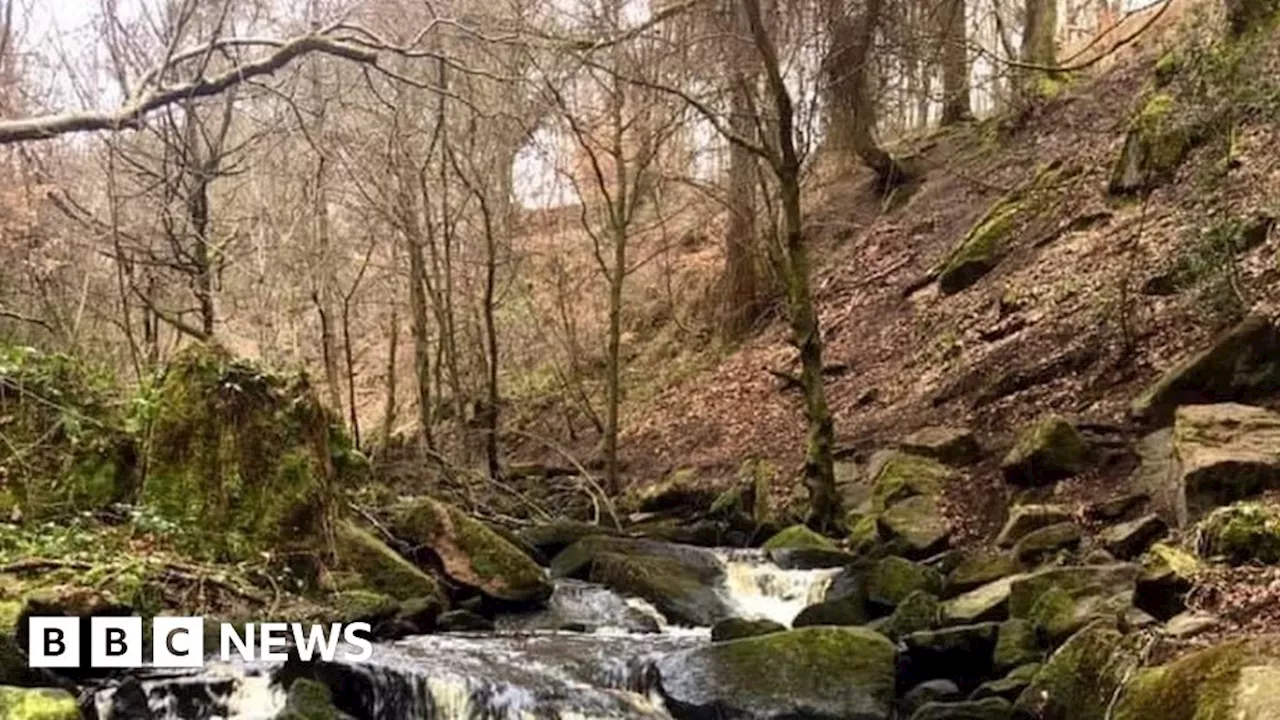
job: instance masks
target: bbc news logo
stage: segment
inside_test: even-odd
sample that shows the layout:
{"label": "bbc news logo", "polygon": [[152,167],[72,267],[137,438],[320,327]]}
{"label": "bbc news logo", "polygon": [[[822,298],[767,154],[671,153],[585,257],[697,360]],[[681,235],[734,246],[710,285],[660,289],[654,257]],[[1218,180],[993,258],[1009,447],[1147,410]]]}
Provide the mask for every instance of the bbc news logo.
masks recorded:
{"label": "bbc news logo", "polygon": [[[33,616],[28,619],[28,662],[32,668],[85,668],[86,652],[89,668],[187,668],[203,666],[206,660],[204,622],[202,617],[154,617],[151,626],[151,662],[144,663],[145,634],[142,617],[120,616],[89,618],[87,638],[82,636],[83,618],[66,616]],[[218,658],[223,661],[241,660],[284,661],[290,658],[290,648],[303,662],[316,658],[331,662],[335,660],[357,662],[368,660],[372,656],[371,627],[367,621],[347,624],[309,625],[301,623],[219,624]]]}

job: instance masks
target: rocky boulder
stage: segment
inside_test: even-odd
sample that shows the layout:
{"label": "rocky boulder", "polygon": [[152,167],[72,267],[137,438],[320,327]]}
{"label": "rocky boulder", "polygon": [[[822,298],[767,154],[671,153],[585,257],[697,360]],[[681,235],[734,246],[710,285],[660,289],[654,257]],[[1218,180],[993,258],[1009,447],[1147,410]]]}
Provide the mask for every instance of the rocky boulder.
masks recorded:
{"label": "rocky boulder", "polygon": [[0,685],[0,716],[6,720],[78,720],[82,717],[75,697],[65,690],[55,689],[28,689]]}
{"label": "rocky boulder", "polygon": [[967,556],[947,576],[945,585],[948,596],[958,595],[974,590],[987,584],[1015,574],[1021,571],[1021,565],[1008,553],[989,551],[980,551]]}
{"label": "rocky boulder", "polygon": [[437,562],[449,578],[497,600],[520,603],[540,603],[551,596],[552,586],[546,572],[526,554],[483,524],[450,505],[430,498],[423,498],[397,508],[392,512],[391,529],[394,535],[408,542],[415,548],[414,552],[429,554],[424,560]]}
{"label": "rocky boulder", "polygon": [[1085,441],[1070,422],[1058,416],[1051,415],[1038,420],[1020,432],[1015,445],[1002,461],[1001,467],[1007,480],[1015,484],[1029,486],[1050,484],[1081,472],[1087,466],[1089,450]]}
{"label": "rocky boulder", "polygon": [[1047,504],[1025,504],[1013,506],[1010,510],[1008,519],[996,539],[996,544],[1001,547],[1011,547],[1024,536],[1041,528],[1071,520],[1073,516],[1070,510],[1064,506]]}
{"label": "rocky boulder", "polygon": [[1117,690],[1137,663],[1138,655],[1129,651],[1121,634],[1112,622],[1098,621],[1077,633],[1052,655],[1015,702],[1015,717],[1030,720],[1105,720],[1108,716],[1108,709]]}
{"label": "rocky boulder", "polygon": [[956,624],[1003,620],[1009,616],[1009,601],[1013,584],[1027,576],[1018,574],[1008,576],[987,584],[947,601],[943,608],[943,616],[948,622]]}
{"label": "rocky boulder", "polygon": [[1017,562],[1033,566],[1056,552],[1063,550],[1073,550],[1078,548],[1083,538],[1083,533],[1074,522],[1063,522],[1038,529],[1021,538],[1014,546],[1012,553]]}
{"label": "rocky boulder", "polygon": [[1195,720],[1203,718],[1228,718],[1246,720],[1272,720],[1280,715],[1280,639],[1274,635],[1230,642],[1194,652],[1164,666],[1140,670],[1126,687],[1111,717],[1115,720]]}
{"label": "rocky boulder", "polygon": [[988,697],[982,699],[948,703],[938,702],[927,703],[910,716],[910,720],[1008,720],[1012,714],[1012,707],[1009,701],[1001,697]]}
{"label": "rocky boulder", "polygon": [[813,627],[692,648],[667,655],[656,663],[659,691],[676,717],[707,717],[740,718],[746,720],[801,717],[817,720],[888,720],[895,691],[896,650],[891,642],[877,633],[861,628]]}
{"label": "rocky boulder", "polygon": [[981,449],[972,431],[966,428],[937,426],[924,428],[909,435],[898,444],[904,452],[935,459],[947,465],[966,465],[977,461],[981,455]]}
{"label": "rocky boulder", "polygon": [[793,525],[782,530],[767,540],[762,547],[767,551],[795,550],[812,549],[816,550],[837,551],[837,546],[828,538],[814,531],[803,525]]}
{"label": "rocky boulder", "polygon": [[1209,347],[1172,367],[1132,404],[1133,414],[1158,426],[1168,423],[1179,406],[1191,404],[1236,400],[1259,396],[1280,388],[1280,333],[1270,319],[1254,314],[1214,340]]}
{"label": "rocky boulder", "polygon": [[1280,562],[1280,509],[1273,505],[1258,503],[1240,503],[1215,510],[1197,525],[1197,534],[1200,539],[1198,550],[1207,558],[1220,558],[1233,565],[1255,562],[1268,565]]}
{"label": "rocky boulder", "polygon": [[941,574],[928,566],[895,556],[890,556],[877,561],[870,569],[866,579],[866,591],[868,601],[889,610],[895,608],[914,592],[921,591],[935,595],[941,591],[943,580]]}
{"label": "rocky boulder", "polygon": [[733,613],[716,589],[723,577],[723,566],[712,552],[703,548],[643,539],[594,536],[581,539],[551,560],[551,574],[560,577],[573,577],[603,584],[617,591],[643,598],[654,604],[671,622],[699,626],[710,626],[723,619],[732,617]]}
{"label": "rocky boulder", "polygon": [[993,673],[993,655],[999,632],[999,623],[987,622],[912,633],[900,638],[906,650],[905,668],[907,684],[942,678],[955,681],[963,690],[970,691]]}
{"label": "rocky boulder", "polygon": [[932,458],[900,451],[883,451],[875,454],[868,466],[872,480],[872,510],[881,511],[900,501],[916,496],[938,497],[946,484],[956,477],[956,472]]}
{"label": "rocky boulder", "polygon": [[338,560],[338,570],[333,576],[342,579],[335,582],[336,590],[367,590],[399,600],[419,598],[434,598],[442,608],[447,605],[444,592],[434,577],[424,572],[368,531],[349,520],[342,520],[335,527],[335,547]]}
{"label": "rocky boulder", "polygon": [[1113,556],[1120,559],[1129,560],[1139,556],[1166,533],[1167,525],[1158,515],[1150,514],[1133,520],[1109,527],[1100,532],[1097,537],[1099,544]]}
{"label": "rocky boulder", "polygon": [[771,620],[763,619],[728,618],[717,623],[711,629],[711,642],[722,642],[769,634],[788,630],[785,626]]}
{"label": "rocky boulder", "polygon": [[916,495],[900,501],[887,508],[877,519],[879,535],[888,542],[897,542],[906,556],[919,558],[926,557],[946,547],[952,532],[952,527],[934,496]]}
{"label": "rocky boulder", "polygon": [[1133,591],[1142,572],[1140,565],[1128,563],[1117,563],[1109,565],[1097,565],[1048,568],[1017,577],[1010,585],[1009,598],[1009,613],[1014,618],[1030,618],[1032,610],[1043,595],[1052,592],[1062,593],[1078,602],[1083,597],[1111,597],[1121,593]]}

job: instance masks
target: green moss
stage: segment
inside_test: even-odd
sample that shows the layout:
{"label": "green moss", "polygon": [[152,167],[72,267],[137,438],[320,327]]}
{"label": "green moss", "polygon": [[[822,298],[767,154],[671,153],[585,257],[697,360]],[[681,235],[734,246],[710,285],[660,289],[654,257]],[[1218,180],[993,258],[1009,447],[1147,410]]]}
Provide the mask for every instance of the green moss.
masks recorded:
{"label": "green moss", "polygon": [[1007,199],[994,206],[979,222],[975,224],[958,244],[943,264],[938,274],[940,289],[945,294],[953,294],[967,288],[994,268],[1007,250],[1011,233],[1017,227],[1025,206],[1019,201]]}
{"label": "green moss", "polygon": [[879,516],[878,521],[882,535],[890,540],[902,542],[907,551],[915,556],[925,556],[943,547],[947,542],[952,531],[951,526],[938,504],[937,499],[931,496],[914,496],[895,504]]}
{"label": "green moss", "polygon": [[1056,415],[1047,415],[1020,431],[1016,444],[1002,461],[1002,468],[1009,480],[1025,484],[1039,484],[1052,482],[1075,474],[1086,468],[1088,457],[1087,445],[1071,423]]}
{"label": "green moss", "polygon": [[1117,688],[1136,662],[1136,655],[1128,651],[1121,636],[1112,623],[1098,622],[1081,631],[1055,652],[1019,697],[1015,705],[1015,717],[1034,717],[1040,720],[1104,720]]}
{"label": "green moss", "polygon": [[861,554],[866,553],[873,549],[881,540],[877,518],[874,514],[863,514],[851,512],[846,520],[849,527],[849,534],[848,541],[851,549],[854,553]]}
{"label": "green moss", "polygon": [[230,560],[248,558],[264,551],[315,552],[334,514],[336,490],[340,482],[333,468],[332,448],[337,431],[304,377],[284,377],[268,373],[253,365],[238,361],[217,347],[197,346],[184,351],[167,369],[159,387],[147,450],[147,473],[141,497],[150,510],[183,527],[189,551]]}
{"label": "green moss", "polygon": [[1044,652],[1039,641],[1039,637],[1034,623],[1028,620],[1013,619],[1001,623],[993,656],[994,668],[999,672],[1007,672],[1015,668],[1042,660]]}
{"label": "green moss", "polygon": [[909,453],[894,451],[885,456],[872,480],[872,509],[878,512],[901,500],[918,495],[936,496],[940,494],[945,484],[955,476],[955,472],[934,459]]}
{"label": "green moss", "polygon": [[1264,564],[1280,563],[1280,512],[1275,507],[1258,503],[1239,503],[1215,510],[1198,525],[1195,532],[1198,538],[1197,544],[1202,555],[1209,557],[1221,557],[1236,565],[1254,561]]}
{"label": "green moss", "polygon": [[81,716],[75,697],[65,690],[43,689],[30,689],[0,686],[0,716],[7,720],[79,720]]}
{"label": "green moss", "polygon": [[443,564],[445,572],[456,581],[476,588],[488,595],[501,600],[518,601],[542,600],[550,595],[551,587],[542,568],[518,548],[483,524],[450,505],[431,499],[423,499],[401,507],[393,513],[392,530],[397,536],[412,542],[415,546],[430,548]]}
{"label": "green moss", "polygon": [[836,545],[829,539],[803,525],[793,525],[779,532],[763,544],[763,549],[768,550],[797,549],[822,549],[837,550]]}
{"label": "green moss", "polygon": [[912,633],[930,630],[937,628],[941,619],[941,603],[935,595],[922,591],[918,591],[911,594],[899,603],[881,631],[893,640]]}
{"label": "green moss", "polygon": [[868,600],[882,606],[895,607],[916,591],[923,591],[935,595],[941,591],[942,577],[937,571],[927,566],[910,561],[900,557],[890,556],[877,561],[872,567],[868,575],[866,586]]}
{"label": "green moss", "polygon": [[969,556],[947,576],[946,585],[950,593],[964,593],[1000,579],[1020,572],[1020,566],[1009,554],[990,551],[982,551]]}
{"label": "green moss", "polygon": [[286,700],[286,709],[276,720],[338,720],[343,717],[334,705],[329,688],[319,682],[306,678],[298,678],[290,685]]}
{"label": "green moss", "polygon": [[665,615],[677,622],[688,622],[692,624],[706,624],[698,622],[696,606],[703,602],[708,591],[705,581],[676,559],[652,556],[630,556],[616,553],[604,552],[594,557],[588,579],[624,593],[637,596],[651,602]]}
{"label": "green moss", "polygon": [[340,568],[349,570],[358,574],[365,588],[401,600],[420,597],[437,597],[445,604],[443,593],[434,578],[419,569],[370,533],[348,520],[338,522],[335,531],[335,542]]}
{"label": "green moss", "polygon": [[1144,720],[1157,717],[1163,720],[1227,720],[1245,715],[1233,713],[1233,702],[1237,696],[1237,685],[1243,668],[1251,664],[1275,665],[1280,650],[1274,637],[1255,640],[1237,640],[1193,653],[1167,665],[1140,671],[1128,686],[1116,709],[1114,720]]}
{"label": "green moss", "polygon": [[342,622],[368,621],[388,618],[396,614],[400,607],[400,603],[385,594],[364,590],[346,590],[335,593],[326,599],[326,603],[333,611],[335,616]]}

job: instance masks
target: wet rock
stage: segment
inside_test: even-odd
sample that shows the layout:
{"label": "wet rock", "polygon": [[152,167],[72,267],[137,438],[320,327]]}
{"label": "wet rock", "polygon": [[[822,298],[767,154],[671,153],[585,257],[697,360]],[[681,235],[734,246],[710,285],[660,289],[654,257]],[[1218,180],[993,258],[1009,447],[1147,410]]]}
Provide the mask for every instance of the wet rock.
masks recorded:
{"label": "wet rock", "polygon": [[640,539],[593,536],[580,540],[552,559],[551,570],[556,577],[572,577],[600,583],[622,593],[640,597],[652,603],[672,622],[706,627],[734,614],[716,589],[723,576],[723,567],[715,555],[704,548]]}
{"label": "wet rock", "polygon": [[421,597],[436,597],[442,606],[447,604],[444,594],[436,580],[400,555],[372,534],[349,520],[339,521],[335,529],[335,546],[341,567],[359,575],[361,588],[386,595],[399,600]]}
{"label": "wet rock", "polygon": [[1013,554],[1017,561],[1032,565],[1061,550],[1073,550],[1079,546],[1083,536],[1079,527],[1074,522],[1066,522],[1044,527],[1027,534],[1014,545]]}
{"label": "wet rock", "polygon": [[1068,508],[1057,505],[1028,504],[1015,506],[1010,509],[1009,517],[998,536],[996,542],[1000,547],[1012,547],[1016,542],[1029,533],[1041,528],[1072,520],[1072,514]]}
{"label": "wet rock", "polygon": [[1019,574],[1005,577],[947,601],[943,608],[943,616],[948,623],[959,624],[1005,620],[1009,615],[1009,600],[1013,584],[1026,575]]}
{"label": "wet rock", "polygon": [[911,716],[911,720],[1008,720],[1012,715],[1012,706],[1009,701],[1001,697],[988,697],[983,699],[949,703],[935,702],[924,705]]}
{"label": "wet rock", "polygon": [[1138,557],[1167,532],[1167,525],[1158,515],[1151,514],[1104,529],[1096,538],[1102,547],[1115,557],[1128,560]]}
{"label": "wet rock", "polygon": [[949,465],[966,465],[977,461],[981,455],[981,449],[973,433],[968,428],[944,427],[940,426],[924,428],[904,438],[899,445],[904,452],[932,458]]}
{"label": "wet rock", "polygon": [[943,578],[937,571],[925,565],[891,555],[874,563],[867,576],[866,583],[867,600],[890,610],[895,607],[913,593],[920,591],[935,595],[941,591]]}
{"label": "wet rock", "polygon": [[1273,635],[1257,638],[1237,640],[1194,652],[1163,666],[1140,670],[1127,686],[1111,717],[1115,720],[1192,720],[1196,718],[1226,718],[1256,720],[1271,720],[1280,706],[1280,640]]}
{"label": "wet rock", "polygon": [[1072,476],[1084,470],[1088,462],[1088,446],[1072,424],[1061,417],[1050,415],[1037,421],[1020,432],[1016,443],[1002,461],[1001,467],[1007,480],[1018,485],[1029,486],[1050,484]]}
{"label": "wet rock", "polygon": [[793,525],[779,532],[764,543],[763,548],[767,551],[804,549],[812,549],[838,551],[837,547],[833,541],[803,525]]}
{"label": "wet rock", "polygon": [[530,526],[516,533],[520,540],[536,549],[547,558],[553,557],[578,540],[593,535],[618,535],[619,531],[608,526],[569,520],[557,520],[549,523]]}
{"label": "wet rock", "polygon": [[781,569],[807,570],[840,567],[848,565],[856,560],[857,556],[838,550],[823,548],[785,548],[768,551],[768,558]]}
{"label": "wet rock", "polygon": [[941,604],[937,597],[925,592],[917,591],[906,598],[898,605],[879,630],[888,637],[895,640],[910,633],[936,629],[940,622]]}
{"label": "wet rock", "polygon": [[1117,689],[1137,662],[1137,653],[1130,653],[1123,642],[1123,637],[1112,622],[1098,621],[1077,633],[1054,653],[1015,702],[1015,717],[1048,720],[1104,720]]}
{"label": "wet rock", "polygon": [[82,717],[75,697],[65,690],[40,688],[30,689],[0,685],[0,716],[8,720],[78,720]]}
{"label": "wet rock", "polygon": [[878,521],[881,535],[891,542],[896,541],[901,543],[907,555],[914,557],[925,557],[945,547],[951,535],[952,527],[933,496],[917,495],[898,502],[887,509],[880,515]]}
{"label": "wet rock", "polygon": [[1014,703],[1042,668],[1042,664],[1038,662],[1021,666],[1008,673],[1005,677],[984,683],[977,688],[970,696],[969,700],[979,700],[989,697],[1000,697]]}
{"label": "wet rock", "polygon": [[667,655],[656,663],[659,691],[676,717],[729,717],[749,720],[788,717],[803,717],[818,720],[888,720],[895,687],[895,647],[884,636],[861,628],[812,627],[694,648]]}
{"label": "wet rock", "polygon": [[1261,396],[1280,387],[1280,334],[1269,319],[1255,314],[1247,318],[1235,327],[1214,340],[1211,346],[1174,366],[1133,402],[1132,413],[1156,426],[1168,424],[1179,406],[1197,403],[1208,403]]}
{"label": "wet rock", "polygon": [[963,695],[957,685],[949,679],[935,679],[923,682],[910,689],[899,701],[900,716],[909,718],[920,708],[929,703],[956,701],[962,699]]}
{"label": "wet rock", "polygon": [[298,678],[290,685],[286,698],[285,710],[275,720],[350,720],[350,716],[338,710],[334,705],[329,688],[320,682],[306,678]]}
{"label": "wet rock", "polygon": [[994,649],[998,638],[999,623],[989,622],[914,633],[903,636],[901,641],[906,650],[908,672],[907,679],[911,682],[940,678],[952,679],[963,689],[972,689],[992,674]]}
{"label": "wet rock", "polygon": [[980,551],[969,556],[947,576],[945,585],[948,595],[956,595],[968,592],[1021,571],[1021,565],[1010,554],[991,551]]}
{"label": "wet rock", "polygon": [[431,560],[438,561],[451,579],[497,600],[518,603],[541,603],[550,596],[553,588],[546,572],[524,553],[483,524],[450,505],[425,497],[397,508],[392,514],[391,529],[394,535],[411,543],[416,548],[415,552],[429,551]]}
{"label": "wet rock", "polygon": [[469,632],[490,631],[494,629],[494,623],[490,620],[471,611],[459,609],[446,612],[440,615],[437,620],[438,629],[444,632]]}
{"label": "wet rock", "polygon": [[1164,626],[1163,633],[1169,637],[1181,640],[1189,639],[1215,628],[1220,622],[1219,618],[1211,613],[1188,611],[1179,614],[1170,619]]}
{"label": "wet rock", "polygon": [[867,624],[873,617],[868,610],[864,599],[855,595],[836,599],[826,600],[809,606],[800,612],[792,622],[794,628],[813,626],[855,626]]}
{"label": "wet rock", "polygon": [[993,666],[998,673],[1006,673],[1018,667],[1039,662],[1043,659],[1044,650],[1033,622],[1023,619],[1012,619],[1001,623],[998,633],[997,641],[993,654]]}
{"label": "wet rock", "polygon": [[[332,610],[334,619],[341,623],[364,622],[377,623],[395,616],[400,611],[401,603],[390,596],[365,590],[346,590],[337,592],[327,598],[326,603]],[[440,606],[436,605],[438,614]]]}
{"label": "wet rock", "polygon": [[711,641],[720,642],[740,639],[784,631],[787,629],[784,625],[767,619],[728,618],[715,624],[711,630]]}

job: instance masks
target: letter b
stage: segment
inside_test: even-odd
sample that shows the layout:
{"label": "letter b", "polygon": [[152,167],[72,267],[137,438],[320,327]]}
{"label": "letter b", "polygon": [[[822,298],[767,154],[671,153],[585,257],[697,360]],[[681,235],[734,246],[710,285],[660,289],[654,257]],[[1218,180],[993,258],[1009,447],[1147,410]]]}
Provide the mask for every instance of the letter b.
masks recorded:
{"label": "letter b", "polygon": [[142,666],[143,625],[141,617],[92,617],[91,621],[90,638],[90,658],[92,667],[126,668]]}
{"label": "letter b", "polygon": [[76,617],[33,616],[28,619],[28,654],[30,668],[77,668],[80,664],[80,645],[79,641],[80,619]]}

